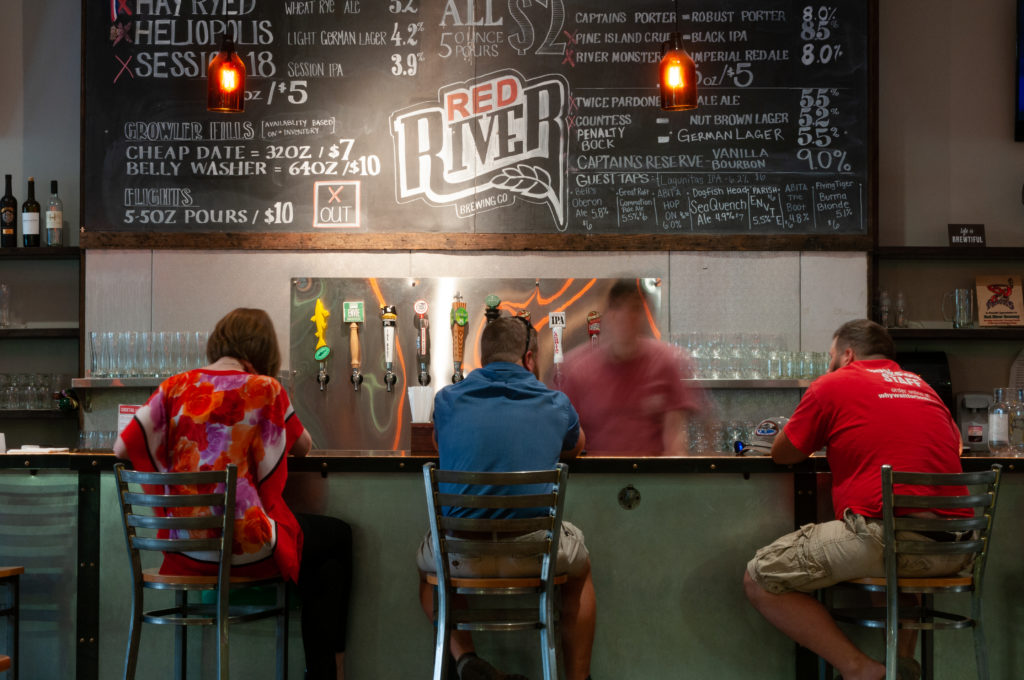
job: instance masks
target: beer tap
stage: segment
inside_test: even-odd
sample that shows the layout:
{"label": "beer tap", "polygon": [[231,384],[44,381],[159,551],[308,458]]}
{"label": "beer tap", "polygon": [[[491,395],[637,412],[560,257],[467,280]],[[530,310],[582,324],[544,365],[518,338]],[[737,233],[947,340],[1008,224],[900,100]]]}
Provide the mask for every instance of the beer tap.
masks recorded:
{"label": "beer tap", "polygon": [[566,324],[566,315],[564,311],[562,312],[549,312],[549,324],[552,330],[553,350],[553,364],[554,374],[553,381],[556,389],[561,389],[562,383],[562,374],[561,370],[564,359],[563,348],[563,331]]}
{"label": "beer tap", "polygon": [[485,313],[486,323],[489,324],[500,317],[500,311],[499,307],[501,302],[500,298],[494,294],[490,294],[485,299]]}
{"label": "beer tap", "polygon": [[452,378],[453,383],[460,382],[464,377],[462,366],[464,352],[466,329],[468,321],[468,314],[465,303],[460,293],[456,292],[451,306],[450,318],[453,341],[453,354],[454,372]]}
{"label": "beer tap", "polygon": [[421,298],[414,303],[414,311],[416,315],[415,324],[417,331],[416,354],[419,366],[418,382],[422,387],[430,384],[431,378],[429,371],[430,356],[429,327],[429,320],[427,315],[428,303]]}
{"label": "beer tap", "polygon": [[364,301],[345,301],[343,304],[344,322],[349,324],[350,354],[351,375],[350,379],[355,391],[359,391],[363,378],[360,371],[361,363],[361,355],[359,339],[359,324],[364,322]]}
{"label": "beer tap", "polygon": [[590,339],[592,347],[596,347],[599,343],[601,315],[598,311],[592,311],[587,314],[587,329]]}
{"label": "beer tap", "polygon": [[397,378],[393,370],[395,347],[395,334],[397,322],[397,309],[395,305],[386,305],[381,307],[381,316],[384,334],[385,374],[384,378],[387,392],[392,392],[397,380]]}
{"label": "beer tap", "polygon": [[318,340],[314,352],[314,358],[319,364],[317,379],[320,391],[325,391],[330,378],[327,372],[326,361],[332,351],[326,343],[325,338],[330,313],[324,306],[319,297],[316,301],[314,314],[309,320],[315,324],[315,335]]}

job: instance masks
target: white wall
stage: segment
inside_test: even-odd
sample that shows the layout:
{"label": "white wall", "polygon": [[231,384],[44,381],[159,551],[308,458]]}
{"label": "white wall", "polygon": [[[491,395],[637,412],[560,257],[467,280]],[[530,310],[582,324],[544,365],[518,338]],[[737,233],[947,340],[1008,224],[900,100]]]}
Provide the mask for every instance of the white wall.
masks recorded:
{"label": "white wall", "polygon": [[667,281],[668,333],[701,330],[728,332],[753,331],[783,335],[791,349],[820,350],[827,348],[833,330],[843,321],[862,315],[866,306],[866,256],[862,253],[679,253],[658,252],[618,253],[299,253],[175,251],[88,251],[86,265],[86,330],[208,330],[229,310],[241,306],[262,307],[271,314],[287,359],[291,277],[435,277],[439,275],[462,277],[585,277],[652,276]]}
{"label": "white wall", "polygon": [[36,180],[36,197],[44,203],[49,194],[50,180],[57,180],[64,209],[66,244],[77,246],[80,209],[80,67],[81,5],[73,0],[0,0],[0,14],[3,18],[4,39],[0,41],[0,173],[14,175],[14,194],[20,202],[27,196],[27,177],[34,176]]}
{"label": "white wall", "polygon": [[1024,206],[1021,201],[1021,188],[1024,181],[1024,143],[1013,142],[1014,127],[1016,6],[1015,0],[880,0],[879,155],[879,245],[946,246],[948,223],[984,223],[989,246],[1024,246]]}

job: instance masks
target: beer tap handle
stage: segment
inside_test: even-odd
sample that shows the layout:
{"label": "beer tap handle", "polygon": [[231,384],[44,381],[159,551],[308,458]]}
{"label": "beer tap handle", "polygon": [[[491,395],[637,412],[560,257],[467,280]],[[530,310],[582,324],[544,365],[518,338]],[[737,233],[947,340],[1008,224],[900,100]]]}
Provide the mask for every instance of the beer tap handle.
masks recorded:
{"label": "beer tap handle", "polygon": [[549,313],[549,324],[552,331],[554,376],[553,381],[556,389],[561,389],[562,385],[562,374],[561,370],[564,359],[563,346],[563,332],[566,325],[566,315],[564,311],[562,312],[553,312]]}
{"label": "beer tap handle", "polygon": [[394,356],[395,348],[395,334],[397,322],[397,307],[394,305],[386,305],[381,307],[381,313],[384,335],[385,367],[385,376],[384,376],[387,392],[392,392],[397,381],[397,377],[393,371]]}
{"label": "beer tap handle", "polygon": [[450,316],[453,341],[453,356],[454,372],[452,378],[453,383],[460,382],[464,377],[462,366],[464,355],[466,328],[468,321],[468,314],[465,302],[460,294],[456,293],[452,305]]}
{"label": "beer tap handle", "polygon": [[314,351],[314,358],[319,364],[317,379],[320,391],[325,391],[330,378],[327,372],[327,359],[332,351],[327,344],[325,339],[330,313],[323,304],[321,298],[316,299],[314,314],[309,320],[315,324],[315,335],[318,341]]}
{"label": "beer tap handle", "polygon": [[591,343],[592,346],[597,346],[599,343],[599,337],[601,330],[600,326],[601,322],[601,314],[596,311],[592,311],[587,314],[587,328]]}
{"label": "beer tap handle", "polygon": [[497,295],[491,294],[485,298],[485,312],[486,323],[489,324],[500,317],[500,306],[501,300]]}
{"label": "beer tap handle", "polygon": [[361,352],[359,336],[359,324],[364,323],[364,301],[343,301],[343,321],[349,324],[350,356],[351,375],[350,380],[353,385],[354,391],[359,391],[363,378],[360,371],[361,363]]}
{"label": "beer tap handle", "polygon": [[417,341],[416,346],[416,353],[419,366],[418,382],[422,386],[430,385],[431,377],[429,372],[430,356],[429,319],[427,315],[428,309],[428,303],[421,299],[414,302],[414,310],[416,314]]}
{"label": "beer tap handle", "polygon": [[350,363],[352,371],[350,379],[353,384],[355,391],[358,391],[363,379],[360,371],[361,363],[361,353],[359,341],[358,323],[354,322],[349,324],[350,348]]}

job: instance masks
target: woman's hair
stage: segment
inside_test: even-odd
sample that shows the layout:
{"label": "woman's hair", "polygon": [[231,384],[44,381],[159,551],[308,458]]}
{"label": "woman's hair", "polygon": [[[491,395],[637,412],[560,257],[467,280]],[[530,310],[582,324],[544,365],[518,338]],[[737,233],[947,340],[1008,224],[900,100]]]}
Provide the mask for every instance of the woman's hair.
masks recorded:
{"label": "woman's hair", "polygon": [[220,319],[208,339],[207,348],[208,360],[212,363],[225,356],[249,362],[258,374],[276,377],[280,367],[281,357],[274,327],[269,315],[263,309],[247,308],[237,308]]}

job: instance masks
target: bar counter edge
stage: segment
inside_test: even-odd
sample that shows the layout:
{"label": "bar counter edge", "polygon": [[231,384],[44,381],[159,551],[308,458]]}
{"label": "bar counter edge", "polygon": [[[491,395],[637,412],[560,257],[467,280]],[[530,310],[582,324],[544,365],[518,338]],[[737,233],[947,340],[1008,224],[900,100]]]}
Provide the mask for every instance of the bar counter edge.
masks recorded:
{"label": "bar counter edge", "polygon": [[[585,456],[567,461],[571,472],[590,473],[736,473],[813,473],[830,471],[825,456],[816,456],[795,465],[780,465],[763,456],[641,457],[612,457]],[[436,456],[413,456],[404,451],[317,450],[305,457],[290,457],[288,464],[292,472],[419,472],[425,463],[438,461]],[[11,453],[0,456],[0,469],[38,470],[42,469],[87,470],[111,470],[117,459],[110,453],[94,453],[44,454]],[[1003,473],[1014,473],[1024,469],[1024,459],[1000,457],[965,457],[960,460],[965,471],[984,470],[997,463],[1003,466]]]}

